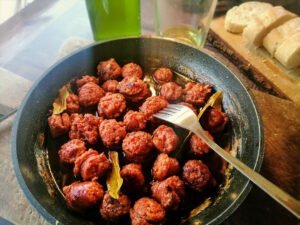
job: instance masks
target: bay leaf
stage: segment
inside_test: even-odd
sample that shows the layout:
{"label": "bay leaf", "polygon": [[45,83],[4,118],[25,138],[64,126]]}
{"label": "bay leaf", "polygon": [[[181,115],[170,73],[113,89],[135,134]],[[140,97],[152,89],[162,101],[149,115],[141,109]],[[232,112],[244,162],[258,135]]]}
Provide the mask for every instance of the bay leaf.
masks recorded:
{"label": "bay leaf", "polygon": [[118,152],[114,151],[109,151],[109,157],[111,161],[112,165],[112,169],[106,181],[107,187],[107,188],[109,191],[110,196],[115,199],[118,199],[119,197],[119,192],[122,186],[123,182],[123,180],[120,174],[120,167],[119,163]]}
{"label": "bay leaf", "polygon": [[62,113],[65,109],[66,111],[67,105],[66,100],[69,95],[71,92],[70,84],[69,83],[60,88],[59,90],[57,98],[54,100],[53,105],[53,114],[55,114],[56,115]]}

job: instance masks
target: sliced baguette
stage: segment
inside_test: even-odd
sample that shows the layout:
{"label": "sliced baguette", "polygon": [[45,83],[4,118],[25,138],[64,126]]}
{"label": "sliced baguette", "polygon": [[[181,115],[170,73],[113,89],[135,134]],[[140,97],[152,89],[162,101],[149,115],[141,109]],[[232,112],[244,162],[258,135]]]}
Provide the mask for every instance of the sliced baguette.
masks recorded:
{"label": "sliced baguette", "polygon": [[279,45],[283,43],[286,39],[290,37],[294,34],[298,32],[300,32],[300,17],[296,17],[296,18],[290,20],[278,27],[274,29],[269,33],[267,35],[263,40],[263,45],[273,57]]}
{"label": "sliced baguette", "polygon": [[265,36],[273,29],[279,26],[289,20],[296,17],[296,15],[286,10],[281,6],[278,6],[268,9],[261,14],[256,17],[252,20],[250,22],[243,32],[243,38],[249,43],[255,46],[255,47],[259,47],[262,46],[262,43]]}
{"label": "sliced baguette", "polygon": [[297,32],[288,38],[283,41],[282,44],[279,45],[275,53],[275,58],[282,64],[287,68],[290,69],[300,66],[300,32]]}
{"label": "sliced baguette", "polygon": [[244,28],[248,25],[251,19],[262,13],[266,10],[272,8],[272,5],[268,3],[261,2],[255,1],[249,1],[251,2],[246,2],[238,6],[236,6],[232,8],[226,13],[225,20],[225,29],[230,32],[235,33],[242,33]]}

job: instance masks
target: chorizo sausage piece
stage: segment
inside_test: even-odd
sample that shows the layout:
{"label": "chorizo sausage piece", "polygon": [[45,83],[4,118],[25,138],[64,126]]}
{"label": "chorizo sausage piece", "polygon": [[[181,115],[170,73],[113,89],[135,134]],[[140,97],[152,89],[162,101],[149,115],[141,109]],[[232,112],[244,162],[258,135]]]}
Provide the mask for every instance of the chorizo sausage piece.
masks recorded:
{"label": "chorizo sausage piece", "polygon": [[80,88],[87,83],[91,82],[97,84],[98,86],[99,82],[99,78],[94,77],[96,76],[85,75],[83,76],[82,77],[82,78],[76,80],[77,90],[79,91]]}
{"label": "chorizo sausage piece", "polygon": [[177,159],[169,157],[167,154],[163,153],[162,153],[160,154],[159,154],[155,161],[153,165],[152,172],[153,178],[160,181],[165,179],[168,177],[178,174],[180,170],[180,167],[178,162]]}
{"label": "chorizo sausage piece", "polygon": [[75,113],[71,114],[70,118],[71,124],[69,134],[69,138],[72,139],[79,139],[83,140],[81,133],[78,128],[78,125],[83,122],[83,114],[82,114]]}
{"label": "chorizo sausage piece", "polygon": [[177,210],[182,199],[185,195],[184,182],[177,176],[172,176],[163,181],[154,182],[151,188],[153,197],[167,210]]}
{"label": "chorizo sausage piece", "polygon": [[120,172],[121,176],[123,179],[123,187],[127,194],[128,193],[134,193],[139,191],[139,193],[142,189],[145,183],[145,178],[142,172],[142,168],[140,164],[136,164],[133,163],[123,166]]}
{"label": "chorizo sausage piece", "polygon": [[74,169],[73,171],[75,175],[79,175],[80,174],[84,181],[91,180],[96,180],[106,175],[111,169],[111,164],[109,160],[107,158],[104,153],[99,154],[98,152],[92,149],[90,149],[84,153],[75,160],[75,164]]}
{"label": "chorizo sausage piece", "polygon": [[92,82],[88,82],[90,83],[87,83],[80,88],[78,95],[79,100],[79,104],[84,107],[92,107],[97,105],[99,101],[105,94],[104,90],[96,84]]}
{"label": "chorizo sausage piece", "polygon": [[169,154],[175,150],[178,145],[179,141],[179,139],[177,135],[172,128],[165,125],[160,125],[153,133],[153,138],[152,136],[153,143],[156,148],[159,152]]}
{"label": "chorizo sausage piece", "polygon": [[140,111],[146,113],[144,114],[148,117],[150,117],[154,114],[166,107],[167,107],[168,103],[164,97],[160,96],[152,96],[148,98],[147,98],[145,102],[144,102],[140,108]]}
{"label": "chorizo sausage piece", "polygon": [[160,91],[160,95],[164,97],[167,101],[172,102],[176,101],[177,100],[181,97],[182,93],[182,87],[181,87],[174,82],[167,82],[169,83],[164,83],[161,87]]}
{"label": "chorizo sausage piece", "polygon": [[54,115],[54,114],[49,117],[48,118],[48,122],[50,130],[51,136],[54,138],[67,134],[70,128],[70,118],[68,114],[66,113],[64,113],[60,115]]}
{"label": "chorizo sausage piece", "polygon": [[119,193],[119,198],[115,199],[110,196],[109,191],[106,191],[104,196],[103,201],[100,207],[100,213],[102,217],[106,220],[111,221],[115,221],[123,217],[129,213],[131,206],[131,202],[129,198],[125,195],[121,193]]}
{"label": "chorizo sausage piece", "polygon": [[60,150],[58,152],[60,160],[60,162],[68,164],[72,164],[75,162],[76,158],[83,154],[86,150],[85,144],[82,140],[78,139],[74,139],[69,141],[68,142],[61,146]]}
{"label": "chorizo sausage piece", "polygon": [[185,102],[195,105],[203,105],[208,98],[210,97],[212,90],[211,86],[207,84],[192,82],[188,82],[185,86],[185,87],[183,91],[183,96],[185,100]]}
{"label": "chorizo sausage piece", "polygon": [[122,75],[124,78],[127,77],[136,77],[140,79],[144,78],[143,77],[143,72],[141,67],[137,64],[130,62],[132,63],[125,64],[122,68]]}
{"label": "chorizo sausage piece", "polygon": [[159,203],[152,199],[151,198],[143,197],[136,201],[133,207],[130,211],[130,215],[132,223],[132,225],[160,225],[164,224],[166,218],[166,214],[164,209]]}
{"label": "chorizo sausage piece", "polygon": [[103,119],[102,117],[97,117],[91,114],[84,114],[83,119],[83,123],[78,126],[79,129],[82,134],[84,141],[85,141],[91,145],[95,145],[97,142],[99,138],[98,128]]}
{"label": "chorizo sausage piece", "polygon": [[99,129],[99,133],[102,141],[105,146],[110,147],[115,147],[119,145],[125,137],[126,135],[126,127],[125,123],[121,122],[118,122],[114,119],[111,119],[107,120],[103,120],[103,121],[100,125]]}
{"label": "chorizo sausage piece", "polygon": [[154,72],[153,76],[155,80],[157,83],[162,84],[172,81],[173,77],[173,73],[171,69],[163,67],[160,68],[159,68]]}
{"label": "chorizo sausage piece", "polygon": [[70,93],[66,99],[66,103],[67,107],[66,109],[69,114],[76,113],[78,113],[80,107],[79,104],[79,99],[77,95],[71,93],[71,95]]}
{"label": "chorizo sausage piece", "polygon": [[146,128],[147,120],[147,119],[144,113],[142,112],[136,112],[131,110],[127,112],[124,117],[124,122],[128,131],[138,131],[142,130]]}
{"label": "chorizo sausage piece", "polygon": [[[200,137],[194,134],[193,134],[190,139],[190,147],[193,152],[196,156],[202,156],[202,155],[207,153],[210,152],[211,149],[210,148]],[[214,140],[213,136],[211,136],[209,132],[205,131],[206,136],[208,136],[212,141]]]}
{"label": "chorizo sausage piece", "polygon": [[126,108],[126,102],[125,98],[122,94],[116,93],[106,93],[106,95],[100,99],[98,106],[98,112],[100,116],[104,117],[109,119],[116,118],[122,115]]}
{"label": "chorizo sausage piece", "polygon": [[209,169],[206,164],[205,164],[200,160],[190,160],[185,163],[185,164],[183,168],[183,178],[187,185],[191,188],[199,192],[203,190],[208,183],[211,178],[211,174]]}
{"label": "chorizo sausage piece", "polygon": [[117,89],[119,82],[116,80],[109,80],[105,81],[102,85],[102,89],[103,87],[104,91],[114,93],[118,92],[118,89]]}
{"label": "chorizo sausage piece", "polygon": [[129,161],[135,163],[139,163],[143,162],[151,155],[151,151],[153,147],[153,145],[151,135],[145,132],[141,131],[135,131],[137,132],[132,132],[127,134],[123,141],[122,146],[123,151],[125,154],[125,158]]}
{"label": "chorizo sausage piece", "polygon": [[223,131],[228,121],[228,117],[227,117],[226,113],[225,113],[213,108],[206,110],[201,118],[201,120],[200,121],[204,128],[205,129],[214,134],[217,133],[219,133]]}
{"label": "chorizo sausage piece", "polygon": [[73,209],[75,211],[79,212],[83,212],[90,208],[94,207],[102,201],[104,193],[102,185],[96,182],[90,181],[86,181],[84,182],[75,182],[70,185],[63,188],[63,192],[65,195],[65,199],[69,208]]}
{"label": "chorizo sausage piece", "polygon": [[102,117],[97,117],[91,114],[83,114],[85,115],[79,114],[72,114],[71,117],[71,128],[69,134],[69,138],[72,139],[80,139],[91,145],[95,145],[99,139],[98,128],[103,119]]}
{"label": "chorizo sausage piece", "polygon": [[151,96],[151,92],[146,83],[144,86],[143,84],[143,88],[142,92],[136,95],[129,96],[125,96],[128,101],[135,102],[139,102],[146,99],[147,97]]}
{"label": "chorizo sausage piece", "polygon": [[136,77],[126,77],[120,82],[119,83],[118,88],[119,92],[125,96],[126,100],[134,102],[137,102],[143,100],[149,96],[151,92],[150,91],[146,83],[140,79]]}
{"label": "chorizo sausage piece", "polygon": [[105,61],[102,61],[98,64],[97,69],[97,73],[100,78],[104,80],[114,80],[118,79],[121,75],[122,70],[121,69],[121,68],[115,60],[114,58],[111,58]]}

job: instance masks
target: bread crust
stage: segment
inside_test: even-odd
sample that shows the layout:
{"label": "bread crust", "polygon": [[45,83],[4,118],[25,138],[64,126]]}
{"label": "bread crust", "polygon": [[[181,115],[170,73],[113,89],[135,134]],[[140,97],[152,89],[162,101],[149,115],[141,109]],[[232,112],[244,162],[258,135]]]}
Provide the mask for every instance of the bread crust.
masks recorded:
{"label": "bread crust", "polygon": [[296,17],[296,15],[286,10],[281,6],[276,6],[267,10],[263,13],[254,18],[244,30],[243,33],[243,37],[246,41],[254,46],[258,47],[262,46],[263,40],[266,35],[273,29],[281,25],[287,21]]}
{"label": "bread crust", "polygon": [[225,29],[230,32],[235,33],[242,33],[245,27],[249,24],[250,20],[264,12],[266,10],[273,7],[272,6],[272,5],[268,3],[261,2],[255,1],[249,1],[251,2],[246,2],[238,6],[236,6],[232,8],[226,13],[225,20]]}
{"label": "bread crust", "polygon": [[300,17],[296,17],[296,18],[290,20],[278,27],[274,29],[269,33],[266,36],[263,41],[263,45],[270,54],[274,57],[275,53],[277,49],[285,40],[289,38],[294,34],[298,32],[300,32]]}
{"label": "bread crust", "polygon": [[288,69],[296,68],[296,67],[300,66],[300,32],[297,32],[285,40],[277,49],[275,53],[275,58]]}

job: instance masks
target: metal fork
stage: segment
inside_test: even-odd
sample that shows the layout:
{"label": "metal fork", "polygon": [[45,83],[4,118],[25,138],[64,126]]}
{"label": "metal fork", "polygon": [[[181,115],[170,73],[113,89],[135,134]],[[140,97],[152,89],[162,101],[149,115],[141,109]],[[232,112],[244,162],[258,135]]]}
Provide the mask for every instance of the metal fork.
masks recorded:
{"label": "metal fork", "polygon": [[300,202],[282,190],[278,187],[250,168],[242,162],[223,149],[205,135],[204,131],[199,122],[197,117],[191,109],[185,106],[180,105],[176,104],[169,104],[166,108],[153,115],[155,117],[166,121],[181,127],[190,131],[197,135],[212,149],[220,156],[255,184],[265,192],[271,197],[283,206],[293,214],[299,219],[300,211]]}

